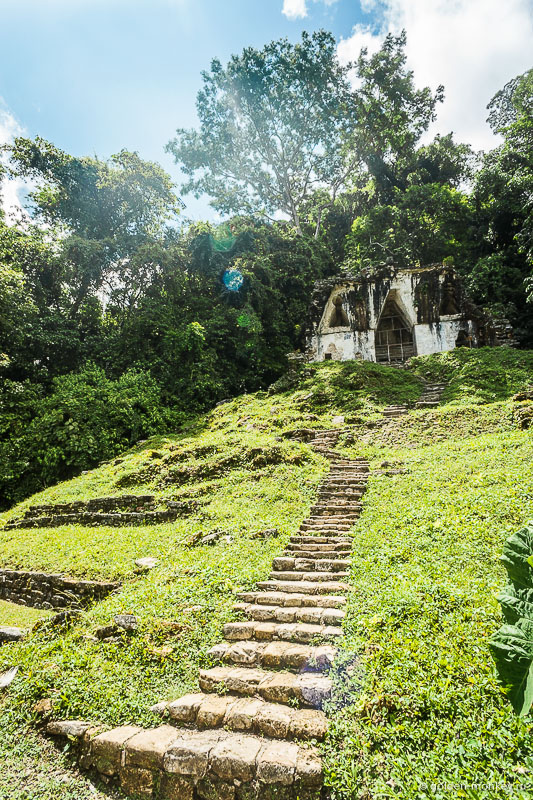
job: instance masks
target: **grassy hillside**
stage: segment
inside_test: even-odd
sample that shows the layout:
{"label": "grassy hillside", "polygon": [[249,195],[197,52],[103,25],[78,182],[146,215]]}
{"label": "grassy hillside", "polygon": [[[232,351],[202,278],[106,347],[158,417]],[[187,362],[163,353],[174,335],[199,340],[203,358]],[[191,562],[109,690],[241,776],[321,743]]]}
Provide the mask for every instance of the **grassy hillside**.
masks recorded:
{"label": "grassy hillside", "polygon": [[[334,797],[438,798],[451,796],[502,797],[501,788],[470,795],[422,787],[447,780],[523,782],[533,764],[529,721],[517,722],[495,682],[486,643],[499,620],[494,594],[504,578],[498,560],[505,537],[532,514],[532,433],[517,429],[511,395],[533,382],[533,353],[498,350],[464,351],[413,360],[409,369],[399,370],[362,363],[312,365],[285,391],[244,396],[222,405],[178,432],[142,443],[118,458],[66,483],[51,487],[1,516],[3,522],[19,516],[30,504],[134,493],[154,493],[161,503],[168,499],[196,502],[194,513],[173,523],[141,527],[93,528],[78,526],[10,531],[0,528],[0,563],[6,566],[122,580],[123,590],[88,610],[68,629],[40,622],[26,642],[0,647],[0,669],[17,663],[21,671],[1,702],[0,723],[6,732],[0,752],[9,765],[0,782],[0,798],[20,800],[32,797],[77,800],[91,795],[86,778],[69,778],[59,789],[50,748],[40,760],[35,733],[24,747],[19,734],[34,717],[32,706],[43,697],[53,698],[56,716],[89,718],[117,725],[123,722],[155,723],[149,705],[195,688],[197,667],[206,665],[208,648],[219,639],[222,624],[232,617],[233,591],[251,586],[269,573],[271,562],[306,515],[327,462],[289,435],[301,427],[349,426],[341,444],[347,454],[370,456],[373,472],[355,537],[350,615],[346,625],[345,655],[339,660],[336,722],[327,743],[328,777]],[[433,410],[414,410],[396,421],[384,420],[380,411],[389,403],[415,404],[425,380],[449,380],[445,405]],[[114,643],[97,640],[94,632],[119,612],[132,612],[140,618],[139,632]],[[215,546],[187,547],[192,535],[222,529],[223,536]],[[161,564],[147,576],[134,574],[134,560],[142,556],[156,556]],[[40,778],[32,795],[20,776],[29,766]],[[278,538],[254,539],[254,532],[277,527]]]}

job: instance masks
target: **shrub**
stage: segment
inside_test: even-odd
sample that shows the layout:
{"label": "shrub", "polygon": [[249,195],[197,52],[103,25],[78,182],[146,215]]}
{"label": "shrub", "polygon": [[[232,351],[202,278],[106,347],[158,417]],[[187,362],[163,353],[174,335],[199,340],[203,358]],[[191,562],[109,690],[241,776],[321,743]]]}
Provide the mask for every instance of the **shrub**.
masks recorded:
{"label": "shrub", "polygon": [[[21,404],[25,426],[22,432],[14,425],[16,439],[4,430],[4,440],[0,442],[0,494],[4,508],[31,493],[90,468],[128,448],[138,440],[174,428],[180,419],[179,413],[163,407],[159,385],[147,373],[133,370],[126,372],[117,380],[109,380],[102,369],[90,365],[83,370],[55,379],[52,394],[42,399],[22,386],[21,391],[27,402]],[[4,405],[10,405],[10,395],[3,393],[2,400]]]}

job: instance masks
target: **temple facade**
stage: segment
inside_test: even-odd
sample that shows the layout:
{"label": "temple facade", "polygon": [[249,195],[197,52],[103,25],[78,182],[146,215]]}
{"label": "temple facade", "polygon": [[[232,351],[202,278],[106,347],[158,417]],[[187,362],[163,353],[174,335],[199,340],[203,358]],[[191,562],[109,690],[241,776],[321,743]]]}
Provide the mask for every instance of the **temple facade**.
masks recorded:
{"label": "temple facade", "polygon": [[320,282],[315,286],[307,326],[307,354],[310,361],[359,359],[388,363],[402,362],[415,355],[422,355],[451,350],[459,346],[476,347],[495,343],[494,326],[491,319],[468,300],[457,273],[449,266],[438,265],[430,267],[399,270],[389,268],[379,277],[352,278],[348,276],[336,277]]}

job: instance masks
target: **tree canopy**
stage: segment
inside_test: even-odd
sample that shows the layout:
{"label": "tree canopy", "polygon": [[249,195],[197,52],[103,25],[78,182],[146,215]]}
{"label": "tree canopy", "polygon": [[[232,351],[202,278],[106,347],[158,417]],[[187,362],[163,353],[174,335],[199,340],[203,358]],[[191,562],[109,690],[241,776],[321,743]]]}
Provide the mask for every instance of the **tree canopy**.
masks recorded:
{"label": "tree canopy", "polygon": [[[167,147],[188,177],[181,192],[207,193],[219,212],[288,216],[299,235],[303,234],[305,205],[315,194],[322,209],[328,207],[339,194],[370,172],[381,189],[395,184],[395,172],[410,155],[417,141],[433,119],[437,102],[443,97],[441,87],[433,95],[429,89],[415,90],[412,73],[406,69],[405,36],[387,36],[380,51],[369,58],[364,50],[355,65],[341,65],[337,58],[335,37],[324,31],[302,34],[301,42],[293,45],[284,39],[267,44],[263,49],[246,48],[240,56],[233,56],[225,67],[216,59],[203,75],[203,86],[197,96],[198,130],[180,129]],[[361,86],[354,90],[349,79],[353,69]],[[317,235],[321,220],[320,213],[316,222]]]}

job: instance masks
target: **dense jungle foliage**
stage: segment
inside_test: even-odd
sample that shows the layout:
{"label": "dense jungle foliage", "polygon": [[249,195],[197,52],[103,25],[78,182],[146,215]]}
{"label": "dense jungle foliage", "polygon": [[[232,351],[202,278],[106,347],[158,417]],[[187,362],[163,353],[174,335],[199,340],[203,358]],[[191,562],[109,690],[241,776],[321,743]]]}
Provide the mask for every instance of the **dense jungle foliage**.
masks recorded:
{"label": "dense jungle foliage", "polygon": [[226,67],[213,60],[198,96],[199,130],[179,130],[168,146],[188,179],[181,192],[207,193],[227,221],[218,225],[187,222],[175,187],[161,167],[125,150],[108,160],[70,156],[45,140],[18,138],[4,149],[4,177],[29,181],[28,217],[15,223],[0,216],[0,509],[110,457],[142,438],[177,428],[188,418],[227,397],[260,389],[275,380],[286,368],[286,352],[303,345],[306,310],[314,281],[345,270],[354,273],[373,271],[384,262],[402,266],[449,260],[462,275],[474,301],[511,320],[522,347],[533,347],[533,320],[527,296],[533,293],[533,69],[509,82],[489,103],[489,123],[502,143],[487,154],[477,154],[450,134],[422,144],[444,90],[417,89],[405,62],[405,36],[387,36],[380,51],[371,56],[363,50],[356,64],[343,66],[337,61],[335,38],[322,30],[291,46],[285,39],[232,58]]}

